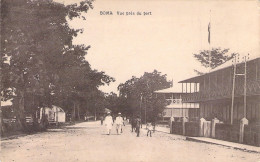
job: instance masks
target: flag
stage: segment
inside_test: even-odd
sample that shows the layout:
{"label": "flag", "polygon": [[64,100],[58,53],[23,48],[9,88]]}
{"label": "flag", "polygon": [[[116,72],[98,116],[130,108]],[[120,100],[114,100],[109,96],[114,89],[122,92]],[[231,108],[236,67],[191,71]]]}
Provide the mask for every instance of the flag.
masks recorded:
{"label": "flag", "polygon": [[208,42],[210,45],[210,33],[211,25],[209,21],[208,28]]}

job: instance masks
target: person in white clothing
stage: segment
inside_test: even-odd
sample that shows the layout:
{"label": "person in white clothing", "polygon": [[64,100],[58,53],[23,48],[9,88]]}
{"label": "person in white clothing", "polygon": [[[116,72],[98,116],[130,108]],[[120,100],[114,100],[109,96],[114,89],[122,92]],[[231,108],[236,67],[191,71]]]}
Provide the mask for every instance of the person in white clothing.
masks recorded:
{"label": "person in white clothing", "polygon": [[150,133],[150,137],[152,137],[152,133],[153,127],[151,123],[149,121],[147,124],[147,137]]}
{"label": "person in white clothing", "polygon": [[115,121],[116,125],[116,130],[118,135],[120,132],[120,130],[122,134],[122,125],[124,125],[124,122],[122,116],[121,118],[121,113],[118,113],[118,116],[117,116]]}
{"label": "person in white clothing", "polygon": [[113,120],[111,115],[110,112],[108,112],[106,117],[105,118],[104,123],[105,127],[106,125],[107,135],[110,135],[111,134],[111,130],[113,125]]}

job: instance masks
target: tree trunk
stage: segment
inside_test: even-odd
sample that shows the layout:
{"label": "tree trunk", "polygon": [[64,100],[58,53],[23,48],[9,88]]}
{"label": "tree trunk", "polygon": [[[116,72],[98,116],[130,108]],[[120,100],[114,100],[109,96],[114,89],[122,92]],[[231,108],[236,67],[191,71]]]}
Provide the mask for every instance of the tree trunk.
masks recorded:
{"label": "tree trunk", "polygon": [[40,130],[43,131],[47,129],[48,121],[46,117],[46,111],[44,106],[42,109],[42,115],[40,127]]}
{"label": "tree trunk", "polygon": [[76,105],[74,100],[73,104],[73,108],[72,117],[72,121],[75,122],[76,109]]}
{"label": "tree trunk", "polygon": [[3,119],[2,111],[1,102],[2,96],[0,96],[0,138],[4,133]]}
{"label": "tree trunk", "polygon": [[59,124],[58,119],[59,121],[58,116],[58,112],[59,114],[58,109],[56,106],[55,112],[56,114],[55,113],[56,122],[56,126],[60,125]]}
{"label": "tree trunk", "polygon": [[79,103],[77,103],[77,107],[78,115],[78,120],[80,120],[80,107]]}
{"label": "tree trunk", "polygon": [[18,102],[17,117],[18,127],[23,130],[26,130],[27,129],[26,125],[26,121],[24,111],[24,94],[25,94],[23,90],[20,90],[18,93]]}

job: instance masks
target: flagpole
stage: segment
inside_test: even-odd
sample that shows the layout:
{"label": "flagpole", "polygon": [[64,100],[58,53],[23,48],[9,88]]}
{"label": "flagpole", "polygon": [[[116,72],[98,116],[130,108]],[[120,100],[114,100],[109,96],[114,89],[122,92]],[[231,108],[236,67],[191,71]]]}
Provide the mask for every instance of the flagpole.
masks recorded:
{"label": "flagpole", "polygon": [[208,57],[209,63],[209,73],[211,70],[211,9],[210,12],[210,20],[208,26],[208,36],[209,50],[209,59]]}

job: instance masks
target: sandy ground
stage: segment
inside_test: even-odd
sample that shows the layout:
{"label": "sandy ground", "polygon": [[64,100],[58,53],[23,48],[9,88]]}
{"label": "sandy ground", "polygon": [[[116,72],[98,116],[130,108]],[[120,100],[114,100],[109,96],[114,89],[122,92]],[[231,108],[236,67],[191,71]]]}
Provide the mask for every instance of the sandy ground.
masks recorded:
{"label": "sandy ground", "polygon": [[136,161],[149,162],[165,162],[169,161],[180,162],[209,162],[213,161],[224,162],[237,162],[241,161],[260,162],[260,154],[245,152],[221,146],[194,142],[184,140],[181,136],[177,136],[165,133],[155,132],[152,137],[147,137],[143,129],[140,137],[136,137],[136,134],[130,131],[130,126],[124,127],[124,132],[120,135],[116,135],[114,127],[110,136],[106,135],[104,127],[100,125],[100,122],[84,122],[61,129],[52,129],[47,132],[35,134],[8,140],[1,141],[1,154],[0,156],[1,162],[10,162],[14,161],[21,162],[63,162],[86,161],[90,162],[95,161],[118,162],[132,162]]}

